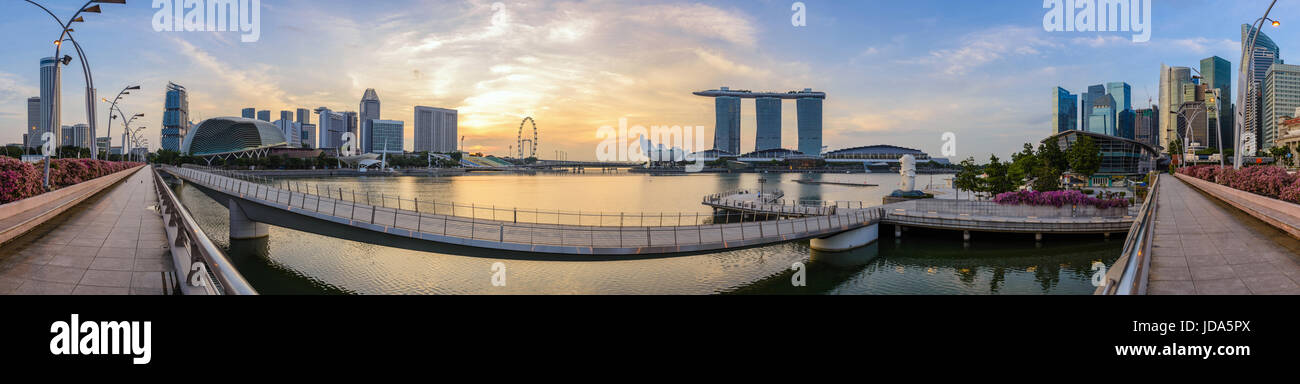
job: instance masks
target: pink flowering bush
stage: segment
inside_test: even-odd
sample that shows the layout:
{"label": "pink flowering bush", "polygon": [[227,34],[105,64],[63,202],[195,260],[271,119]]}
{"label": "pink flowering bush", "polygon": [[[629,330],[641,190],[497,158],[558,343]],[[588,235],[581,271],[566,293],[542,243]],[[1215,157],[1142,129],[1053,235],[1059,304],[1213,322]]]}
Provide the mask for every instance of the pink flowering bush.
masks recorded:
{"label": "pink flowering bush", "polygon": [[1048,206],[1061,207],[1069,205],[1092,206],[1101,209],[1129,207],[1129,201],[1123,198],[1113,199],[1100,199],[1086,195],[1077,190],[1045,191],[1022,191],[1010,192],[997,195],[993,201],[999,204],[1008,205]]}
{"label": "pink flowering bush", "polygon": [[[28,163],[12,158],[0,156],[0,205],[32,197],[43,193],[44,175],[44,163]],[[114,162],[86,159],[54,159],[50,164],[50,184],[53,189],[69,186],[142,165],[142,163]]]}
{"label": "pink flowering bush", "polygon": [[1230,167],[1223,167],[1211,165],[1202,165],[1180,169],[1179,172],[1185,175],[1227,186],[1232,188],[1286,201],[1300,203],[1300,177],[1288,174],[1284,168],[1272,166],[1257,166],[1249,167],[1239,170],[1234,170]]}

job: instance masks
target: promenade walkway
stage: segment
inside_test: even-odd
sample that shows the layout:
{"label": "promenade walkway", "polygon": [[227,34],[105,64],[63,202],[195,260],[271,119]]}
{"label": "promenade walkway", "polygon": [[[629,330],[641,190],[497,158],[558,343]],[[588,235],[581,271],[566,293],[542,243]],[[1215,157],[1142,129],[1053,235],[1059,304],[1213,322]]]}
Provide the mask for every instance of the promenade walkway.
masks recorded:
{"label": "promenade walkway", "polygon": [[7,244],[0,251],[0,294],[106,294],[115,295],[138,294],[163,294],[163,271],[172,270],[161,219],[150,207],[157,204],[151,171],[147,166],[117,185]]}
{"label": "promenade walkway", "polygon": [[1234,208],[1201,193],[1172,175],[1161,175],[1148,293],[1153,294],[1300,294],[1300,242],[1285,233]]}

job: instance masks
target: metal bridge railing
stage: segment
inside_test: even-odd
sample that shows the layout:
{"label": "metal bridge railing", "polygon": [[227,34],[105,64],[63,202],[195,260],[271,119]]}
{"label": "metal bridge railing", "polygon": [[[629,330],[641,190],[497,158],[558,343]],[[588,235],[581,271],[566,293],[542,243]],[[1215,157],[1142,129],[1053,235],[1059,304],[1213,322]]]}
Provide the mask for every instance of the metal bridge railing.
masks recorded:
{"label": "metal bridge railing", "polygon": [[1157,199],[1159,191],[1159,177],[1152,177],[1153,181],[1145,201],[1127,236],[1122,254],[1105,276],[1101,286],[1096,289],[1095,294],[1100,295],[1142,295],[1146,294],[1155,226]]}
{"label": "metal bridge railing", "polygon": [[[503,243],[613,248],[708,245],[722,244],[721,248],[728,248],[728,242],[770,239],[774,241],[840,232],[879,221],[884,213],[882,209],[841,210],[839,214],[791,219],[773,215],[749,215],[749,220],[732,223],[707,223],[709,214],[685,213],[651,215],[618,213],[593,215],[584,213],[572,214],[565,212],[481,207],[400,199],[387,195],[373,196],[369,203],[363,202],[364,194],[353,195],[346,190],[327,190],[311,184],[286,182],[222,171],[187,169],[169,168],[179,175],[201,185],[228,193],[283,205],[290,210],[308,211],[358,222],[421,233]],[[486,217],[482,211],[492,212],[496,217]],[[565,218],[575,218],[574,223],[566,222]]]}
{"label": "metal bridge railing", "polygon": [[164,227],[169,243],[169,247],[178,277],[183,279],[180,283],[182,287],[181,291],[186,294],[235,295],[256,295],[257,291],[244,279],[221,249],[215,246],[161,177],[156,169],[151,169],[158,198],[160,213],[163,217]]}

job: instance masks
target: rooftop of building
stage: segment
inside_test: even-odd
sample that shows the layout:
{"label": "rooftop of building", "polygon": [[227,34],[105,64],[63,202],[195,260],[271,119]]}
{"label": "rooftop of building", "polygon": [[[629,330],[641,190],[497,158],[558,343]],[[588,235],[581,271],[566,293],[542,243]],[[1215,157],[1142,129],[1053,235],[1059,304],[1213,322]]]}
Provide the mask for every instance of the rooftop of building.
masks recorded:
{"label": "rooftop of building", "polygon": [[708,97],[727,97],[750,98],[767,98],[790,99],[826,99],[826,92],[815,92],[810,88],[806,88],[802,91],[774,92],[756,92],[748,90],[734,90],[727,87],[721,87],[721,89],[693,92],[694,95]]}
{"label": "rooftop of building", "polygon": [[916,149],[902,147],[890,145],[872,145],[843,149],[829,152],[824,155],[828,157],[839,155],[855,155],[878,154],[925,154],[924,152]]}

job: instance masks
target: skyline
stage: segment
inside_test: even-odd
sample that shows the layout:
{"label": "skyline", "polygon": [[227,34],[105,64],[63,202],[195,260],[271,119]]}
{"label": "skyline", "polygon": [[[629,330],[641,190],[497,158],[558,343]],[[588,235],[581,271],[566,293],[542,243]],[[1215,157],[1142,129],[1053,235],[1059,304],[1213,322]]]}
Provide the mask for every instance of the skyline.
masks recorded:
{"label": "skyline", "polygon": [[[690,93],[720,87],[780,91],[810,88],[827,92],[824,141],[832,150],[875,144],[899,145],[938,154],[943,132],[957,133],[957,159],[1013,153],[1024,142],[1038,143],[1052,127],[1048,89],[1060,86],[1076,94],[1091,84],[1123,81],[1132,85],[1133,109],[1145,108],[1147,98],[1157,99],[1159,64],[1194,67],[1203,57],[1220,56],[1238,65],[1240,24],[1253,20],[1250,3],[1205,0],[1154,4],[1151,42],[1135,43],[1123,32],[1045,32],[1041,25],[1045,10],[1040,3],[948,4],[939,2],[846,4],[807,0],[807,27],[792,27],[790,2],[510,3],[495,11],[489,1],[439,2],[402,1],[378,10],[344,2],[263,2],[260,42],[241,43],[237,32],[154,32],[149,21],[155,10],[146,2],[132,2],[86,19],[76,35],[88,53],[101,95],[131,83],[145,86],[119,103],[127,114],[143,113],[151,149],[158,149],[165,86],[170,80],[189,89],[191,120],[237,115],[244,106],[271,111],[324,108],[357,112],[364,89],[374,88],[383,96],[383,119],[406,122],[406,150],[414,149],[414,106],[458,109],[467,151],[506,155],[523,116],[536,118],[545,144],[538,154],[567,151],[574,160],[594,158],[597,129],[625,118],[633,125],[688,125],[705,127],[711,143],[715,105]],[[58,33],[36,7],[13,1],[0,6],[10,16],[0,20],[0,30],[31,30],[32,34],[6,33],[13,54],[0,59],[0,143],[19,142],[26,120],[26,98],[38,95],[38,61],[53,49],[33,35]],[[73,124],[85,121],[80,70],[64,72],[62,122]],[[782,106],[783,148],[797,143],[795,105]],[[741,148],[754,148],[755,110],[743,107]],[[1266,30],[1286,53],[1300,31],[1284,26]],[[79,4],[46,4],[61,15]],[[1280,3],[1275,14],[1284,15],[1300,6]],[[108,121],[105,105],[97,116],[102,131]],[[1129,63],[1113,66],[1106,57],[1122,57]]]}

